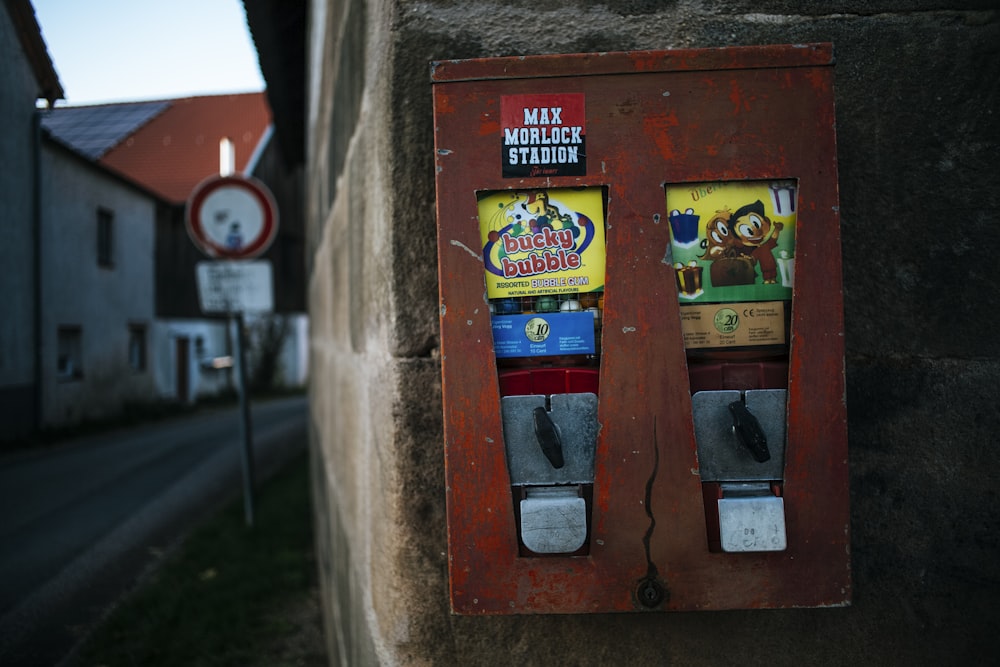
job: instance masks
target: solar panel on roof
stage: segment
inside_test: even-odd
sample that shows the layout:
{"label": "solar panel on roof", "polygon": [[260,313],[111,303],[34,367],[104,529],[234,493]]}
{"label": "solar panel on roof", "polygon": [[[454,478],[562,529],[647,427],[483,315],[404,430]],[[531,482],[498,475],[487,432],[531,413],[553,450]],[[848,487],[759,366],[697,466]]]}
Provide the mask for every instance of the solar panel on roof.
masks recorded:
{"label": "solar panel on roof", "polygon": [[92,160],[96,160],[127,137],[170,106],[170,101],[74,107],[58,107],[44,113],[41,126],[59,141]]}

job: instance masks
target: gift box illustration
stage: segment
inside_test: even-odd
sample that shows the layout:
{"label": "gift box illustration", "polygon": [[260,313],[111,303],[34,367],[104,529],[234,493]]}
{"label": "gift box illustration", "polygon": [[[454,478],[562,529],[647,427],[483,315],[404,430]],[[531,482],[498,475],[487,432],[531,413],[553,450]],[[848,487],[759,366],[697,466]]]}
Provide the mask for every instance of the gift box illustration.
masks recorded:
{"label": "gift box illustration", "polygon": [[669,219],[671,227],[673,242],[676,244],[689,247],[696,244],[700,241],[698,225],[700,218],[694,212],[693,208],[688,208],[682,213],[676,209],[670,212]]}

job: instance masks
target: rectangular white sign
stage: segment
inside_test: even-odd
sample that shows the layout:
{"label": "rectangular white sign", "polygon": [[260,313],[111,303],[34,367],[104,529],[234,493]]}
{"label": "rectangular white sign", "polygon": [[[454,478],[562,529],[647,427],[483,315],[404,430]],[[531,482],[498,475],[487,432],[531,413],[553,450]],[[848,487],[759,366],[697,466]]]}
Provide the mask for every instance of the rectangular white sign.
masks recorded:
{"label": "rectangular white sign", "polygon": [[207,261],[197,263],[196,271],[199,299],[201,310],[206,313],[255,312],[271,312],[273,308],[272,270],[270,261]]}

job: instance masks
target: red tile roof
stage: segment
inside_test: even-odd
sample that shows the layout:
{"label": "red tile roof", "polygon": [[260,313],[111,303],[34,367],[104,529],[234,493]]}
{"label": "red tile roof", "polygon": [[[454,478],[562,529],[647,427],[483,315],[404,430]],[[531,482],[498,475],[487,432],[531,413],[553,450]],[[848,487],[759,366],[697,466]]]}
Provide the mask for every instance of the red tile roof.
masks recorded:
{"label": "red tile roof", "polygon": [[197,184],[206,178],[219,172],[219,143],[222,138],[229,137],[234,144],[236,172],[243,172],[271,121],[271,114],[264,92],[196,97],[168,100],[169,107],[103,155],[98,162],[140,184],[170,202],[183,203]]}

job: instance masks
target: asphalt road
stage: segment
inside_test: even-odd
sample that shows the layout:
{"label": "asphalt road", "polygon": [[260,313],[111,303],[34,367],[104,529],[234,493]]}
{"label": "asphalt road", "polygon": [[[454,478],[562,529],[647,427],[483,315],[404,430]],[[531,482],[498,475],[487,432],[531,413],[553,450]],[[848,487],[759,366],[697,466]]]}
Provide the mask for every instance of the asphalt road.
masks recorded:
{"label": "asphalt road", "polygon": [[[239,409],[231,408],[76,440],[40,450],[0,457],[0,665],[58,665],[105,610],[161,560],[163,553],[199,519],[225,502],[242,495],[241,435]],[[254,403],[251,408],[254,449],[254,476],[259,482],[304,448],[307,436],[307,402],[301,397]]]}

